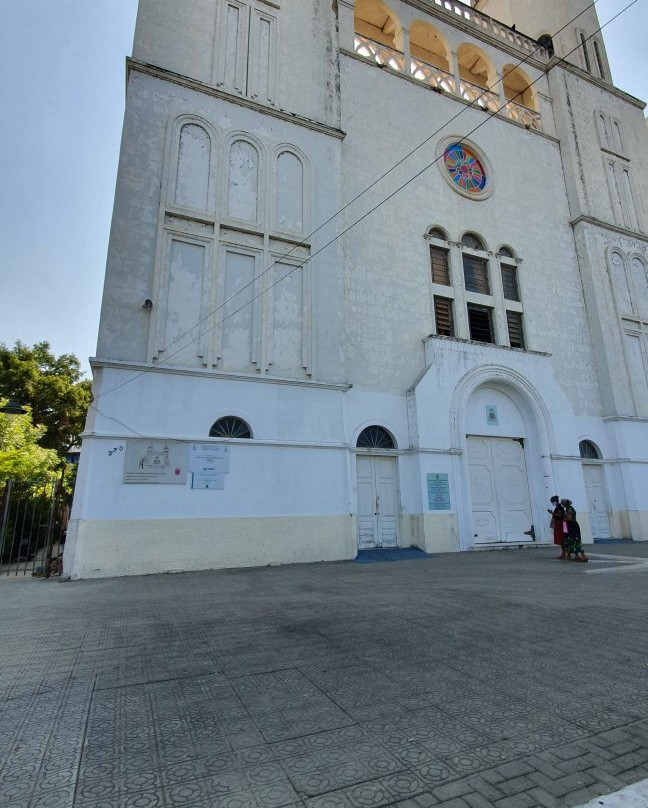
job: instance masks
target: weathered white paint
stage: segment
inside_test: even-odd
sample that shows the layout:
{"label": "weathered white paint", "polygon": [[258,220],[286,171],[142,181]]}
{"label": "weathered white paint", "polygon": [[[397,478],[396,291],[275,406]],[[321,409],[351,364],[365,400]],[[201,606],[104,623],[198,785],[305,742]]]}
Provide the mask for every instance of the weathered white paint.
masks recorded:
{"label": "weathered white paint", "polygon": [[[494,86],[490,97],[505,97],[501,76],[524,55],[528,40],[490,22],[485,26],[432,2],[428,10],[392,0],[397,70],[355,54],[353,0],[330,4],[309,0],[186,0],[180,13],[174,0],[141,0],[134,49],[94,376],[95,404],[89,415],[65,560],[66,573],[80,575],[351,557],[356,544],[359,492],[357,437],[367,425],[378,424],[393,434],[398,541],[434,552],[466,550],[475,545],[466,436],[523,440],[529,513],[539,544],[552,542],[545,509],[552,493],[573,499],[586,541],[591,535],[579,441],[597,443],[612,535],[648,540],[648,239],[648,145],[640,103],[600,80],[562,62],[545,75],[546,58],[529,57],[523,71],[535,82],[530,98],[541,118],[541,130],[527,129],[503,113],[488,119],[483,111],[408,75],[404,67],[431,24],[439,37],[450,82],[466,81],[466,55],[479,48]],[[121,484],[120,457],[107,451],[130,437],[203,442],[216,419],[234,414],[249,423],[254,439],[235,443],[224,492]],[[486,164],[492,186],[479,200],[458,194],[432,161],[448,143],[466,135]],[[511,4],[490,1],[534,37],[568,12],[569,3]],[[484,242],[491,295],[464,291],[461,238],[470,231]],[[443,229],[453,287],[431,284],[429,228]],[[469,342],[468,303],[491,307],[496,346]],[[434,336],[433,295],[453,298],[455,339]],[[428,511],[426,474],[449,474],[450,511]],[[498,250],[504,245],[513,251],[521,300],[504,299]],[[509,349],[506,311],[522,312],[526,351]],[[334,214],[431,133],[438,133],[336,219]],[[197,523],[219,537],[216,546],[190,537]],[[485,423],[486,404],[498,406],[498,425]],[[578,33],[572,27],[556,45],[562,47]],[[417,173],[418,177],[384,204],[379,204]],[[157,531],[167,536],[153,553]],[[358,226],[347,228],[378,204]],[[596,20],[591,9],[581,24]]]}

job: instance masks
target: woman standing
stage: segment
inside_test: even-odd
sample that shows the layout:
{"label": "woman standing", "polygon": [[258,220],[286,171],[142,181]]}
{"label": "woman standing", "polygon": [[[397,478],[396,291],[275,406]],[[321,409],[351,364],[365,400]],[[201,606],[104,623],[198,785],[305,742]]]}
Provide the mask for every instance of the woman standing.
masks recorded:
{"label": "woman standing", "polygon": [[587,562],[588,559],[583,549],[579,524],[576,518],[576,512],[572,505],[572,501],[568,499],[562,499],[561,503],[564,509],[567,526],[567,544],[566,548],[567,554],[567,558],[571,559],[571,553],[574,553],[574,561]]}
{"label": "woman standing", "polygon": [[560,558],[564,560],[568,558],[566,547],[566,542],[567,536],[564,530],[565,510],[558,496],[554,495],[549,499],[554,509],[547,509],[552,516],[551,523],[554,533],[554,544],[560,546],[562,551]]}

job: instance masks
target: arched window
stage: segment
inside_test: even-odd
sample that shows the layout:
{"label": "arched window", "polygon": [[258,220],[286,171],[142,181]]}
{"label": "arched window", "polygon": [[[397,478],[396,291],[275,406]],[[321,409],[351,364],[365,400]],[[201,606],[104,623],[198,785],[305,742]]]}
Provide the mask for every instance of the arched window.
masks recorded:
{"label": "arched window", "polygon": [[584,32],[580,31],[578,35],[583,57],[585,69],[590,73],[592,72],[591,67],[590,59],[587,44],[587,39]]}
{"label": "arched window", "polygon": [[484,251],[485,247],[481,239],[476,235],[472,233],[465,233],[462,238],[461,241],[462,246],[470,248],[475,250]]}
{"label": "arched window", "polygon": [[209,432],[209,437],[247,439],[252,439],[252,434],[249,425],[241,419],[235,416],[226,416],[217,420],[212,426]]}
{"label": "arched window", "polygon": [[547,53],[551,58],[554,54],[554,48],[553,41],[550,35],[546,34],[540,36],[538,40],[538,44],[546,50]]}
{"label": "arched window", "polygon": [[433,227],[428,230],[427,235],[432,238],[445,241],[447,240],[447,236],[443,230],[437,227]]}
{"label": "arched window", "polygon": [[579,443],[580,456],[584,459],[601,459],[600,453],[595,444],[588,440],[584,440]]}
{"label": "arched window", "polygon": [[499,251],[500,256],[507,258],[515,258],[514,253],[511,248],[510,248],[506,246],[502,246]]}
{"label": "arched window", "polygon": [[377,449],[396,449],[394,440],[391,434],[385,429],[377,425],[372,425],[365,428],[358,437],[356,445],[358,448]]}
{"label": "arched window", "polygon": [[537,110],[537,107],[529,79],[525,73],[519,68],[512,65],[505,65],[502,70],[502,80],[505,98],[508,100],[526,107],[533,110]]}

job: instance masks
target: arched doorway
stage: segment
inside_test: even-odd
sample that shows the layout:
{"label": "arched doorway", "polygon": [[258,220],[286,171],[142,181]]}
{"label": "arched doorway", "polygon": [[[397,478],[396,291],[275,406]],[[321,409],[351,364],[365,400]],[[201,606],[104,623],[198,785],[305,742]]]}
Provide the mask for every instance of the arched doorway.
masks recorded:
{"label": "arched doorway", "polygon": [[523,395],[514,386],[502,381],[491,380],[476,386],[468,396],[465,407],[465,469],[469,499],[464,515],[463,545],[466,549],[494,545],[521,545],[548,539],[540,529],[536,535],[533,502],[543,494],[530,484],[530,480],[543,479],[540,457],[537,425],[531,408]]}
{"label": "arched doorway", "polygon": [[608,516],[603,469],[600,452],[594,443],[588,440],[582,440],[579,445],[588,504],[589,519],[593,538],[610,538],[611,534]]}
{"label": "arched doorway", "polygon": [[394,547],[398,546],[398,491],[396,446],[393,436],[381,426],[371,425],[362,430],[356,442],[356,448],[361,451],[356,456],[358,512],[358,549]]}

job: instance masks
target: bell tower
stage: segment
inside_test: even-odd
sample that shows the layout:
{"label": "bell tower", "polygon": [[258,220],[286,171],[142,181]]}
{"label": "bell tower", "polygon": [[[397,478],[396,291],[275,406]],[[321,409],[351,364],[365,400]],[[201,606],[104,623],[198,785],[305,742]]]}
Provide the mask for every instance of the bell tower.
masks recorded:
{"label": "bell tower", "polygon": [[605,47],[595,6],[588,0],[545,0],[541,2],[534,0],[474,0],[473,6],[503,23],[539,41],[557,56],[564,58],[599,79],[612,83]]}

